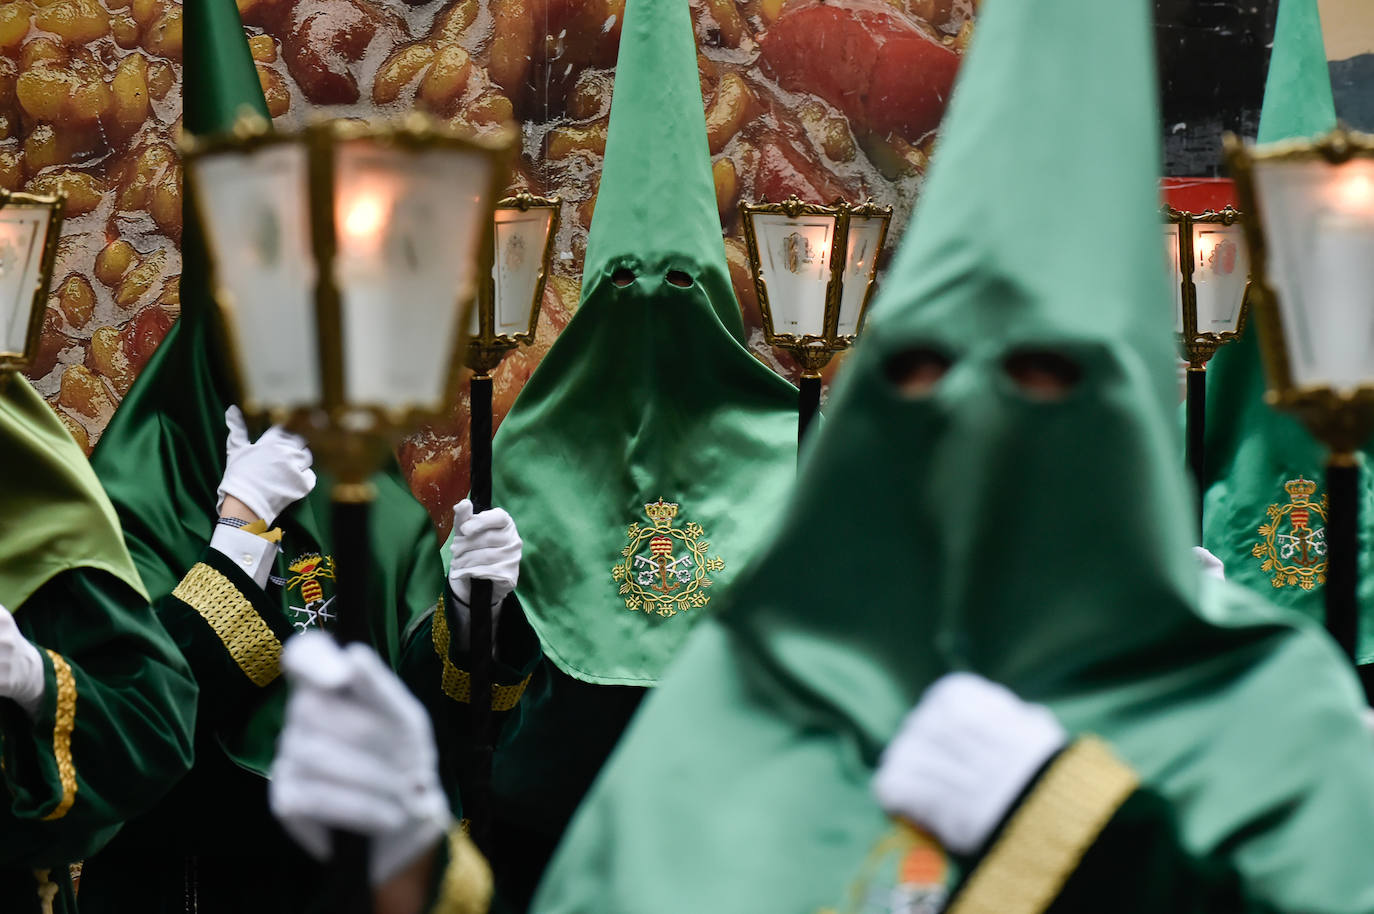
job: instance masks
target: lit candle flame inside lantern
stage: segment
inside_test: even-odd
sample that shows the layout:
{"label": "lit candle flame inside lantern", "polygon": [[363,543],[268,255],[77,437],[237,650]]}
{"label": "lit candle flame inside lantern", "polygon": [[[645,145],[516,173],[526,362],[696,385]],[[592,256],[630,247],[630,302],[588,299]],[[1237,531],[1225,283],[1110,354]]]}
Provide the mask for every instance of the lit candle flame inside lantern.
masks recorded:
{"label": "lit candle flame inside lantern", "polygon": [[1367,173],[1356,173],[1347,178],[1341,185],[1339,193],[1340,200],[1344,207],[1352,212],[1364,212],[1374,214],[1374,177]]}
{"label": "lit candle flame inside lantern", "polygon": [[387,215],[385,202],[379,194],[363,192],[357,195],[347,204],[343,227],[351,242],[371,247],[375,246]]}

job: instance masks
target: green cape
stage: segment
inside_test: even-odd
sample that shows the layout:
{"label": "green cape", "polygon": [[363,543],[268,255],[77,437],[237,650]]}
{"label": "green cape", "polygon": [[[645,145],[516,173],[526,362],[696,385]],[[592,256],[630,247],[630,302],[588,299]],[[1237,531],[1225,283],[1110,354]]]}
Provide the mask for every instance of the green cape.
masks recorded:
{"label": "green cape", "polygon": [[[194,220],[187,219],[184,231],[181,315],[125,397],[95,449],[91,462],[118,512],[137,566],[155,596],[170,592],[199,557],[214,532],[216,491],[224,470],[226,430],[223,413],[234,397],[215,324],[202,243]],[[379,488],[368,531],[373,559],[369,577],[371,643],[385,659],[398,660],[404,619],[432,605],[444,581],[432,545],[433,528],[426,512],[413,497],[395,462],[374,480]],[[188,129],[201,134],[227,130],[245,109],[266,118],[268,112],[233,0],[199,0],[186,24],[185,122]],[[278,574],[297,557],[332,553],[329,528],[331,479],[322,474],[313,492],[276,519],[283,532]],[[240,733],[220,734],[232,758],[264,774],[272,757],[284,705],[285,689],[276,689]],[[283,612],[291,596],[283,589]]]}
{"label": "green cape", "polygon": [[[604,168],[586,256],[580,307],[520,394],[494,441],[493,501],[512,512],[525,543],[518,596],[547,653],[561,670],[588,683],[654,685],[692,626],[709,612],[714,595],[751,558],[761,543],[764,521],[785,498],[796,470],[796,392],[742,347],[742,318],[730,284],[711,174],[693,34],[686,0],[632,0],[626,5]],[[635,274],[634,283],[620,288],[611,279],[622,268]],[[691,285],[681,288],[666,279],[671,270],[685,273]]]}
{"label": "green cape", "polygon": [[[1374,768],[1357,685],[1331,641],[1302,620],[1289,625],[1248,590],[1202,578],[1189,551],[1188,498],[1175,448],[1173,354],[1166,281],[1158,255],[1158,123],[1148,0],[986,0],[922,201],[798,480],[798,491],[763,555],[739,578],[718,615],[699,629],[635,720],[569,830],[534,903],[538,912],[809,912],[836,905],[889,825],[867,790],[878,755],[927,686],[950,669],[973,670],[1051,708],[1073,733],[1098,732],[1176,807],[1189,849],[1223,853],[1244,872],[1256,893],[1292,911],[1369,911],[1374,903],[1367,849],[1374,840]],[[1063,401],[1032,401],[1008,378],[1003,361],[1022,346],[1071,355],[1083,377]],[[888,379],[890,359],[922,347],[944,352],[952,366],[927,397],[905,399]],[[1107,202],[1112,216],[1109,232],[1083,221]]]}
{"label": "green cape", "polygon": [[[1307,504],[1314,540],[1325,523],[1325,449],[1293,416],[1270,408],[1263,399],[1267,386],[1253,321],[1240,340],[1221,348],[1208,365],[1205,489],[1203,544],[1224,562],[1228,579],[1251,586],[1276,603],[1319,620],[1324,618],[1325,547],[1304,549],[1293,537],[1292,515],[1295,505]],[[1260,143],[1323,134],[1335,127],[1336,117],[1316,0],[1281,0],[1259,131]],[[1364,607],[1358,656],[1360,663],[1374,662],[1374,543],[1367,534],[1360,555],[1360,603]],[[1361,472],[1361,516],[1366,530],[1374,530],[1374,475],[1367,448]]]}
{"label": "green cape", "polygon": [[86,458],[57,417],[19,373],[5,373],[0,376],[0,443],[4,466],[0,482],[0,604],[15,613],[46,582],[61,572],[77,568],[93,568],[108,572],[134,589],[144,600],[148,598],[123,539],[115,513]]}

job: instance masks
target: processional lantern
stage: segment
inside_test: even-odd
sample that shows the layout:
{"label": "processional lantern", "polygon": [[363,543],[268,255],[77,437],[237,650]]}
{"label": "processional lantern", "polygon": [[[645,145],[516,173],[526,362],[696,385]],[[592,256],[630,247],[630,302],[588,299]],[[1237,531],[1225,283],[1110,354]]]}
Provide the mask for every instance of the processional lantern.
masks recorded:
{"label": "processional lantern", "polygon": [[1202,495],[1206,486],[1204,446],[1206,411],[1205,387],[1207,363],[1221,346],[1238,338],[1244,328],[1249,304],[1249,260],[1239,222],[1242,214],[1229,205],[1219,211],[1185,212],[1166,205],[1163,209],[1166,258],[1173,279],[1175,328],[1187,365],[1187,460],[1198,490],[1200,521]]}
{"label": "processional lantern", "polygon": [[799,441],[819,406],[822,370],[836,353],[849,348],[857,337],[875,287],[878,261],[892,216],[892,207],[875,205],[871,199],[857,206],[838,201],[831,205],[803,202],[794,195],[780,203],[740,203],[745,239],[767,344],[791,353],[803,367],[799,396]]}
{"label": "processional lantern", "polygon": [[[499,202],[494,213],[492,252],[470,320],[467,365],[475,372],[470,381],[470,494],[475,513],[492,507],[492,424],[493,391],[491,374],[509,351],[534,340],[558,228],[561,199],[540,197],[523,192]],[[491,660],[493,636],[490,581],[474,579],[470,598],[471,710],[472,734],[469,788],[464,797],[473,839],[487,852],[490,821],[490,782],[494,750],[491,723]]]}
{"label": "processional lantern", "polygon": [[60,194],[51,196],[9,192],[0,188],[0,334],[0,373],[26,370],[33,362],[37,352],[63,217],[65,197]]}
{"label": "processional lantern", "polygon": [[242,120],[231,134],[192,142],[185,157],[188,180],[210,255],[211,279],[245,413],[292,426],[347,471],[362,440],[390,442],[451,407],[466,348],[467,314],[478,288],[479,267],[490,245],[492,212],[505,177],[507,144],[450,134],[424,115],[413,114],[399,122],[322,121],[295,133],[274,133],[260,117]]}
{"label": "processional lantern", "polygon": [[1374,137],[1339,127],[1318,138],[1251,146],[1228,134],[1226,152],[1244,214],[1243,223],[1254,272],[1254,303],[1271,405],[1295,414],[1329,449],[1326,606],[1328,629],[1353,658],[1358,640],[1359,451],[1374,437]]}

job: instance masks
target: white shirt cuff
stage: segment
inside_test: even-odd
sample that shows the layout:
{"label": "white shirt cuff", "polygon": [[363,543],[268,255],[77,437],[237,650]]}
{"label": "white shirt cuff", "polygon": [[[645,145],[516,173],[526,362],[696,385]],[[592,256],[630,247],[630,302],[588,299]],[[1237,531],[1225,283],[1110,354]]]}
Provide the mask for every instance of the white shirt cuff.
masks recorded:
{"label": "white shirt cuff", "polygon": [[278,548],[276,544],[265,538],[225,524],[217,524],[209,545],[223,554],[255,581],[264,591],[272,568],[272,561]]}

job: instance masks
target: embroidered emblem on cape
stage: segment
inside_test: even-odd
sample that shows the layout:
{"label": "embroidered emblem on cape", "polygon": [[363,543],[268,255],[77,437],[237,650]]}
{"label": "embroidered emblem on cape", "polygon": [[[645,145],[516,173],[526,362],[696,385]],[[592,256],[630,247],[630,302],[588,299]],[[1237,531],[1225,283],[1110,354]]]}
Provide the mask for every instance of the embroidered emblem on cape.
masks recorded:
{"label": "embroidered emblem on cape", "polygon": [[333,623],[337,615],[329,609],[335,598],[333,594],[326,596],[322,581],[335,580],[335,567],[333,557],[308,552],[294,560],[287,566],[292,575],[285,583],[288,601],[292,601],[293,590],[297,590],[302,607],[288,602],[288,614],[293,625],[299,632]]}
{"label": "embroidered emblem on cape", "polygon": [[1260,570],[1272,573],[1271,583],[1274,588],[1297,586],[1304,590],[1311,590],[1315,585],[1325,583],[1327,549],[1324,525],[1327,519],[1328,498],[1324,494],[1318,504],[1311,500],[1317,489],[1317,483],[1300,477],[1285,483],[1284,487],[1290,497],[1288,505],[1271,504],[1267,509],[1269,520],[1257,529],[1262,538],[1252,549],[1253,556],[1263,559]]}
{"label": "embroidered emblem on cape", "polygon": [[661,497],[657,502],[643,506],[651,525],[631,524],[627,530],[628,545],[621,551],[621,559],[610,570],[628,610],[656,614],[664,617],[707,605],[711,597],[704,591],[715,583],[710,575],[722,571],[726,565],[720,556],[708,558],[707,553],[710,543],[703,539],[704,531],[700,524],[686,520],[679,526],[675,525],[679,504],[664,502]]}
{"label": "embroidered emblem on cape", "polygon": [[944,909],[948,900],[949,862],[944,851],[932,836],[907,824],[899,824],[883,836],[872,848],[857,879],[851,886],[847,903],[843,909],[846,914],[937,914]]}

